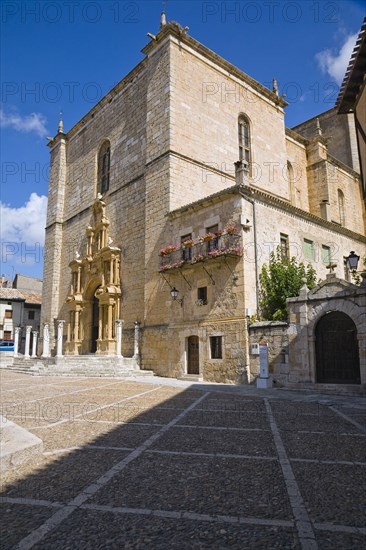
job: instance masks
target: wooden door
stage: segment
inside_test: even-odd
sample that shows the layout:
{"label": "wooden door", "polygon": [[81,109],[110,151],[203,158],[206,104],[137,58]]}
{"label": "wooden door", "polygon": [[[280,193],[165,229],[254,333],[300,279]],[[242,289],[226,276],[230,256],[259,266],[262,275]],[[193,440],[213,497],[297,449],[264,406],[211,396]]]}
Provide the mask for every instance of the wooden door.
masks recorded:
{"label": "wooden door", "polygon": [[199,374],[199,340],[198,336],[190,336],[188,339],[188,357],[187,374]]}
{"label": "wooden door", "polygon": [[356,327],[352,319],[347,315],[341,312],[332,311],[328,313],[321,318],[317,324],[316,329],[316,366],[317,382],[322,383],[347,383],[360,384],[360,371],[359,352]]}

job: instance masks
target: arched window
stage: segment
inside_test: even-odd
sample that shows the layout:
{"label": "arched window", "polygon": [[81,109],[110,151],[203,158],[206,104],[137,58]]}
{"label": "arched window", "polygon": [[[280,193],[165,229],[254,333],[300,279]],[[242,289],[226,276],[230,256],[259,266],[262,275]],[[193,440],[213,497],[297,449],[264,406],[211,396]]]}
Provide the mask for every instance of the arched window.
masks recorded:
{"label": "arched window", "polygon": [[292,166],[290,162],[287,162],[287,175],[289,190],[290,200],[291,204],[295,206],[296,204],[296,197],[294,179],[294,171]]}
{"label": "arched window", "polygon": [[339,216],[339,220],[341,225],[344,226],[345,224],[345,212],[344,193],[340,190],[338,188],[338,200]]}
{"label": "arched window", "polygon": [[238,133],[239,155],[239,160],[247,162],[248,168],[248,172],[250,172],[251,156],[250,128],[249,121],[245,115],[240,115],[238,122]]}
{"label": "arched window", "polygon": [[110,145],[109,141],[105,141],[102,145],[99,152],[98,159],[98,192],[103,195],[109,189],[110,167]]}

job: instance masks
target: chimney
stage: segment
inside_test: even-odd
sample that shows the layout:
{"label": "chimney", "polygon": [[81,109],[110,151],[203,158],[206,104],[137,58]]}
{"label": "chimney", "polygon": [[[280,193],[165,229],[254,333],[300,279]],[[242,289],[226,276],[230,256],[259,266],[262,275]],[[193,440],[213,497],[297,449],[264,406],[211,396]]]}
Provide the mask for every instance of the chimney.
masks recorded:
{"label": "chimney", "polygon": [[249,186],[249,165],[246,161],[242,160],[241,160],[234,163],[235,167],[235,174],[236,184],[238,185]]}

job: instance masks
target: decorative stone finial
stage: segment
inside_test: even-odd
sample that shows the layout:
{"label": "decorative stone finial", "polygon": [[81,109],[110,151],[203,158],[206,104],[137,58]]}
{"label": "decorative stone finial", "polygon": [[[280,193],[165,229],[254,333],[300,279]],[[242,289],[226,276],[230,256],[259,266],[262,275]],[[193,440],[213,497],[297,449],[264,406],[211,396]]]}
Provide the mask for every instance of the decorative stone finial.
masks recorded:
{"label": "decorative stone finial", "polygon": [[274,78],[272,79],[273,85],[272,91],[278,96],[279,96],[279,92],[277,80]]}
{"label": "decorative stone finial", "polygon": [[318,117],[316,119],[316,131],[317,135],[322,136],[322,130],[320,125],[320,121]]}
{"label": "decorative stone finial", "polygon": [[162,11],[160,21],[160,29],[164,26],[166,25],[166,16],[165,11]]}
{"label": "decorative stone finial", "polygon": [[63,133],[63,123],[62,116],[63,114],[61,110],[60,115],[58,126],[58,133]]}

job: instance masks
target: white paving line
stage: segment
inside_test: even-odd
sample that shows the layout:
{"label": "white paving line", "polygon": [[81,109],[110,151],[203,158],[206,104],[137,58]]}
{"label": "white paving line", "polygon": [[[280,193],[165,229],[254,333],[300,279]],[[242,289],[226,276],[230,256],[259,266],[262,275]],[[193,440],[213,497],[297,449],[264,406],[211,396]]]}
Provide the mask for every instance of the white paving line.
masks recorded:
{"label": "white paving line", "polygon": [[162,426],[166,424],[162,423],[157,423],[139,422],[135,422],[132,420],[121,421],[97,420],[92,420],[92,421],[85,419],[76,418],[74,422],[82,423],[87,422],[85,423],[110,424],[118,426],[121,425],[127,425],[148,426]]}
{"label": "white paving line", "polygon": [[270,432],[270,428],[246,428],[226,427],[212,426],[196,425],[184,424],[180,424],[174,427],[177,428],[183,428],[196,429],[217,430],[235,431],[246,432],[260,432],[265,431]]}
{"label": "white paving line", "polygon": [[314,528],[318,530],[322,530],[326,531],[356,534],[366,535],[366,527],[345,526],[341,525],[334,525],[330,523],[314,523]]}
{"label": "white paving line", "polygon": [[102,488],[117,474],[124,470],[132,461],[136,459],[182,418],[209,395],[209,391],[194,401],[192,404],[166,425],[162,427],[154,434],[138,447],[130,453],[122,460],[116,464],[107,471],[93,483],[86,488],[61,509],[60,509],[40,526],[18,543],[15,548],[19,550],[27,550],[31,548],[40,541],[52,530],[60,525],[76,508],[82,505],[92,496]]}
{"label": "white paving line", "polygon": [[[149,449],[145,452],[150,453],[166,455],[193,456],[212,458],[232,458],[254,460],[273,460],[277,461],[279,457],[252,455],[247,455],[228,453],[220,453],[216,452],[212,453],[205,452],[183,451],[175,451],[156,449]],[[87,449],[126,451],[133,451],[134,447],[121,447],[89,444],[76,447],[72,447],[57,449],[50,451],[45,451],[41,454],[45,456],[50,456],[72,451]],[[322,464],[329,464],[359,466],[366,466],[366,462],[356,461],[327,460],[315,459],[290,458],[288,459],[292,462],[298,462]]]}
{"label": "white paving line", "polygon": [[293,527],[293,521],[288,520],[264,519],[253,517],[246,517],[218,515],[202,514],[186,511],[175,511],[159,510],[140,508],[116,507],[104,505],[90,504],[87,503],[80,506],[81,509],[104,512],[111,512],[117,514],[127,514],[160,517],[168,519],[186,519],[190,520],[217,523],[246,524],[259,525],[271,527],[275,526],[286,527]]}
{"label": "white paving line", "polygon": [[47,451],[43,452],[43,456],[50,456],[60,454],[67,452],[85,450],[83,449],[96,450],[107,450],[126,451],[130,452],[134,450],[134,448],[128,447],[115,447],[111,446],[91,445],[83,445],[79,447],[71,447],[53,450],[54,451]]}
{"label": "white paving line", "polygon": [[278,455],[279,460],[287,490],[289,500],[295,519],[295,524],[298,534],[300,545],[303,550],[316,550],[318,547],[312,525],[305,506],[294,474],[283,443],[268,399],[264,399],[271,428]]}
{"label": "white paving line", "polygon": [[[39,398],[31,400],[24,400],[24,399],[16,401],[15,404],[19,403],[22,404],[22,403],[26,404],[33,403],[45,400],[55,400],[56,398],[65,396],[69,395],[73,395],[77,393],[81,393],[94,390],[98,390],[112,385],[116,383],[115,382],[111,382],[107,384],[106,384],[96,387],[87,388],[76,390],[70,392],[66,392],[58,394]],[[33,388],[29,388],[27,389],[31,389]]]}
{"label": "white paving line", "polygon": [[[16,388],[3,390],[2,393],[5,392],[12,392],[19,391],[26,388],[27,389],[38,388],[39,386],[38,381],[36,382],[32,385],[24,381],[24,386],[19,386]],[[41,387],[50,387],[54,386],[57,387],[66,383],[76,382],[74,381],[76,380],[63,380],[65,381],[53,382],[47,384],[43,383]],[[12,380],[11,383],[9,381],[9,385],[12,385],[13,382],[17,382]]]}
{"label": "white paving line", "polygon": [[335,460],[319,459],[314,459],[294,458],[290,458],[291,462],[302,462],[311,463],[324,464],[333,465],[331,464],[339,465],[366,466],[366,462],[356,461]]}
{"label": "white paving line", "polygon": [[219,453],[192,452],[188,451],[173,451],[153,449],[152,450],[148,450],[145,452],[150,453],[168,455],[191,456],[203,457],[214,458],[229,458],[248,459],[277,461],[277,457],[252,455],[247,455]]}
{"label": "white paving line", "polygon": [[361,424],[342,412],[333,406],[330,406],[329,408],[340,416],[347,421],[351,423],[356,427],[366,434],[366,427]]}
{"label": "white paving line", "polygon": [[43,500],[21,497],[6,497],[0,496],[0,503],[12,504],[16,504],[32,506],[39,506],[55,508],[63,508],[64,504],[56,502],[52,502],[47,500]]}
{"label": "white paving line", "polygon": [[[112,407],[119,404],[144,395],[156,391],[160,388],[157,387],[133,396],[126,397],[118,401],[92,409],[87,411],[87,414],[89,414],[100,411],[109,407]],[[43,426],[40,426],[36,429],[45,429],[59,425],[69,422],[73,422],[84,415],[85,411],[81,413],[73,416],[72,419],[68,418]],[[89,420],[89,422],[94,422],[93,420]],[[32,428],[27,428],[30,429]]]}
{"label": "white paving line", "polygon": [[[205,522],[225,522],[235,524],[247,524],[268,526],[293,527],[295,522],[288,520],[266,519],[252,517],[244,517],[202,514],[180,511],[173,511],[123,507],[116,507],[105,505],[91,504],[85,503],[80,506],[80,509],[104,512],[110,512],[116,514],[125,514],[161,517],[168,519],[192,519]],[[0,503],[9,504],[15,504],[31,506],[36,506],[52,508],[63,508],[65,505],[61,503],[22,497],[0,497]],[[366,527],[349,526],[326,523],[313,523],[314,528],[319,531],[327,531],[337,533],[345,533],[366,535]]]}

